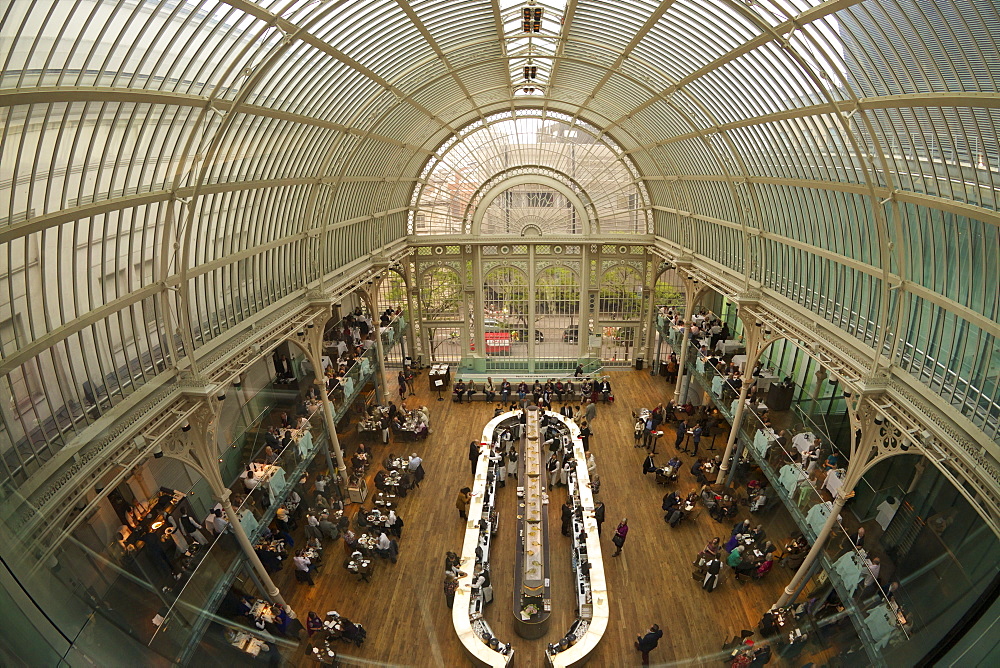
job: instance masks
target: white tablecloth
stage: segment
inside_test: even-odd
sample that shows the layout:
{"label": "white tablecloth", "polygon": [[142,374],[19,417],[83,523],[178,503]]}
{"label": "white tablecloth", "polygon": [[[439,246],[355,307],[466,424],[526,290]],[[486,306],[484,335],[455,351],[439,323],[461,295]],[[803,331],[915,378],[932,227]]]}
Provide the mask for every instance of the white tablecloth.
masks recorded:
{"label": "white tablecloth", "polygon": [[744,347],[743,343],[736,339],[724,340],[726,341],[721,340],[716,343],[716,349],[724,354],[731,354]]}
{"label": "white tablecloth", "polygon": [[807,480],[808,476],[802,468],[797,464],[787,464],[780,470],[779,477],[779,482],[789,495],[793,494],[799,482]]}
{"label": "white tablecloth", "polygon": [[810,447],[815,439],[815,437],[812,432],[804,432],[793,437],[792,442],[793,446],[801,453],[806,452]]}
{"label": "white tablecloth", "polygon": [[[822,502],[816,504],[810,508],[807,514],[807,522],[812,529],[814,534],[818,536],[823,526],[832,512],[833,504],[829,502]],[[838,522],[842,519],[842,515],[838,515]]]}
{"label": "white tablecloth", "polygon": [[895,503],[890,504],[888,500],[884,501],[877,507],[878,511],[876,520],[883,530],[886,530],[893,518],[899,506],[899,500],[894,498]]}
{"label": "white tablecloth", "polygon": [[747,355],[735,355],[732,360],[732,362],[735,366],[741,370],[743,370],[747,360]]}
{"label": "white tablecloth", "polygon": [[756,382],[758,391],[767,391],[772,383],[778,382],[779,377],[766,373],[758,377]]}
{"label": "white tablecloth", "polygon": [[841,476],[844,472],[842,469],[833,469],[828,472],[825,479],[824,486],[831,494],[835,499],[839,490],[843,484],[843,480]]}
{"label": "white tablecloth", "polygon": [[756,431],[752,446],[759,456],[765,456],[771,446],[777,438],[773,430],[769,428],[761,428]]}
{"label": "white tablecloth", "polygon": [[856,552],[851,550],[838,559],[834,565],[834,570],[841,579],[847,589],[852,595],[857,586],[863,579],[864,566],[862,564],[861,556]]}

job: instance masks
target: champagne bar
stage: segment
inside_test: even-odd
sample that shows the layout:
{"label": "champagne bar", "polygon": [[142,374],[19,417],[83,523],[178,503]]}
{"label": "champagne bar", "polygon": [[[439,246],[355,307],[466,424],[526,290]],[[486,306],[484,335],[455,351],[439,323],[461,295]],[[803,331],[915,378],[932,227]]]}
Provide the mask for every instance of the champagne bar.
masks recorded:
{"label": "champagne bar", "polygon": [[540,427],[541,410],[534,406],[529,406],[526,410],[525,436],[522,440],[522,454],[518,479],[518,539],[515,560],[515,577],[513,601],[513,610],[516,631],[522,637],[531,639],[542,637],[547,631],[551,608],[549,548],[548,543],[548,492],[543,460]]}

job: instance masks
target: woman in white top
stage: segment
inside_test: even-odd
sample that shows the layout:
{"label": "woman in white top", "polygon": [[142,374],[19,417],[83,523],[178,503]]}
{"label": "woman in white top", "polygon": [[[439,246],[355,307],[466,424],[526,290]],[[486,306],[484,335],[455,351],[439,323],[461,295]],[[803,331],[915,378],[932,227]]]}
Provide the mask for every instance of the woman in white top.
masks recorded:
{"label": "woman in white top", "polygon": [[518,448],[512,446],[508,452],[507,467],[507,476],[517,476]]}

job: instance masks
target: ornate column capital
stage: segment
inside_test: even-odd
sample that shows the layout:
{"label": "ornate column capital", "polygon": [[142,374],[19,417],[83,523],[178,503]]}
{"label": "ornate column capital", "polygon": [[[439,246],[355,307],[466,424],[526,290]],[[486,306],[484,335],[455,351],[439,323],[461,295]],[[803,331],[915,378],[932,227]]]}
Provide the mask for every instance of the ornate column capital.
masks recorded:
{"label": "ornate column capital", "polygon": [[164,439],[162,449],[164,455],[181,461],[198,471],[206,480],[214,492],[225,488],[217,463],[218,454],[217,439],[217,426],[220,413],[218,400],[213,396],[197,399],[197,406],[189,415],[187,426],[176,430]]}

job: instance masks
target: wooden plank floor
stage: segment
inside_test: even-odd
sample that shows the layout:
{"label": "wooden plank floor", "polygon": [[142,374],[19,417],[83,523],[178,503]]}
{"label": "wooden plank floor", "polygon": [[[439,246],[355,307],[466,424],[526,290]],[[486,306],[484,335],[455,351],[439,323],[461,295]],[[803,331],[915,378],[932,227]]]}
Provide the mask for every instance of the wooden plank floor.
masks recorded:
{"label": "wooden plank floor", "polygon": [[[611,370],[617,403],[598,407],[591,448],[596,457],[607,514],[603,535],[612,620],[600,646],[591,656],[595,666],[638,666],[640,657],[633,647],[636,634],[657,622],[666,632],[650,659],[656,664],[721,666],[719,651],[724,639],[756,625],[762,613],[777,599],[792,573],[776,567],[765,580],[736,584],[727,576],[713,594],[705,593],[691,577],[690,563],[711,536],[728,538],[732,523],[717,524],[705,513],[673,530],[662,521],[661,500],[666,490],[640,471],[645,451],[633,447],[631,409],[653,405],[672,396],[673,386],[645,371]],[[444,552],[460,550],[462,525],[454,505],[457,489],[471,483],[468,443],[478,438],[494,407],[482,401],[462,405],[434,399],[422,374],[417,379],[418,396],[408,398],[407,404],[430,406],[433,432],[425,442],[377,444],[372,448],[377,461],[390,451],[400,455],[415,451],[423,457],[427,476],[420,488],[401,501],[398,511],[405,522],[397,565],[380,560],[371,583],[359,582],[342,568],[343,548],[339,541],[326,547],[326,564],[314,587],[295,582],[290,564],[274,579],[303,621],[307,612],[335,610],[366,626],[369,639],[361,649],[341,645],[343,663],[372,664],[407,666],[469,666],[455,635],[442,590]],[[500,638],[515,644],[518,666],[544,666],[544,645],[562,637],[572,620],[568,539],[560,535],[558,514],[552,523],[553,609],[550,631],[545,638],[529,641],[517,637],[512,628],[513,515],[515,486],[509,483],[500,493],[501,525],[492,562],[495,598],[486,616]],[[792,528],[791,520],[780,507],[754,519],[763,523],[770,537],[780,544]],[[611,533],[621,516],[628,516],[631,529],[622,556],[612,559]],[[677,491],[684,494],[698,486],[687,472],[692,458],[682,454],[685,465]],[[304,656],[304,647],[284,653],[291,665],[316,665]],[[673,453],[672,441],[665,435],[658,448],[658,464]],[[557,514],[566,494],[561,488],[554,493],[549,507]],[[342,438],[349,457],[358,438],[348,429]],[[783,665],[776,656],[771,665]],[[743,507],[739,518],[748,517]]]}

